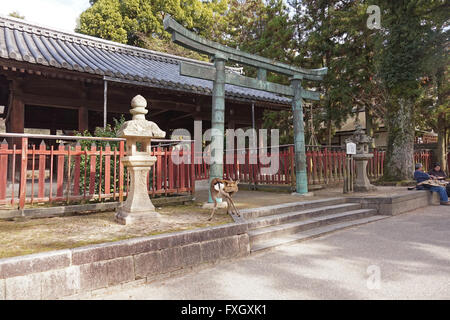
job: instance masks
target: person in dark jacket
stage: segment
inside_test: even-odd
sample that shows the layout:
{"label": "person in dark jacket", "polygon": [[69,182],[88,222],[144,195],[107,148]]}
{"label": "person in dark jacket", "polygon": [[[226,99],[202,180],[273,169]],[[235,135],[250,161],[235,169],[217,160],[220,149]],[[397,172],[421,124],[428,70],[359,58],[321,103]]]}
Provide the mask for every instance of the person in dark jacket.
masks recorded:
{"label": "person in dark jacket", "polygon": [[442,170],[439,163],[435,163],[432,170],[431,170],[427,173],[434,179],[443,180],[447,178],[447,177],[446,173]]}
{"label": "person in dark jacket", "polygon": [[[447,177],[446,173],[441,169],[440,163],[435,163],[432,170],[431,170],[427,173],[434,179],[444,181]],[[449,182],[446,186],[446,191],[448,196],[450,196],[450,184]]]}
{"label": "person in dark jacket", "polygon": [[[416,186],[417,190],[428,190],[430,191],[439,193],[440,197],[440,201],[441,205],[450,205],[450,202],[449,202],[447,193],[444,187],[427,185],[423,184],[424,185],[420,185]],[[418,163],[415,166],[416,171],[414,173],[414,179],[419,183],[427,180],[432,179],[430,175],[424,172],[423,173],[423,168],[422,164]]]}

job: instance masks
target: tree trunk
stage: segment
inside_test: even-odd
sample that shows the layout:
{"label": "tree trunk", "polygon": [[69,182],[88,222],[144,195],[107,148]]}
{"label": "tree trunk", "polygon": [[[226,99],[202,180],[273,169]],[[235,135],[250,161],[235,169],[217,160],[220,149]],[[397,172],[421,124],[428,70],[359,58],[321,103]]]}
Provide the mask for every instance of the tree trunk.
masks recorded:
{"label": "tree trunk", "polygon": [[410,180],[413,178],[414,164],[414,160],[413,156],[414,152],[414,141],[415,133],[413,117],[413,100],[401,98],[403,99],[398,99],[396,105],[389,106],[387,115],[388,135],[388,145],[385,162],[383,179],[387,181],[393,181]]}
{"label": "tree trunk", "polygon": [[375,148],[374,130],[373,125],[373,120],[372,111],[369,109],[371,108],[366,107],[365,109],[366,127],[366,134],[373,138],[372,142],[369,145],[370,148]]}
{"label": "tree trunk", "polygon": [[437,150],[437,162],[439,162],[443,171],[447,171],[447,153],[446,138],[447,134],[446,129],[446,122],[445,115],[446,114],[442,113],[438,115],[437,128],[438,133]]}
{"label": "tree trunk", "polygon": [[328,146],[331,145],[332,135],[332,122],[330,118],[327,122],[327,144]]}

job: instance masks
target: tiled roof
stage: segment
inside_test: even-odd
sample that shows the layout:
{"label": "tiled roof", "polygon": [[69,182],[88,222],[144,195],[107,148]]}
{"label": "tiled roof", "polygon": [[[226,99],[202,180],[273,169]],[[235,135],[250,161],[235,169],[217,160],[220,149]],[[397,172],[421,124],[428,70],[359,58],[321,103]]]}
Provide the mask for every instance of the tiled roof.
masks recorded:
{"label": "tiled roof", "polygon": [[[0,16],[0,54],[1,58],[87,73],[119,79],[143,82],[150,86],[154,85],[159,87],[163,86],[169,89],[188,91],[211,95],[212,87],[211,81],[188,77],[180,75],[180,62],[185,61],[202,65],[213,65],[208,63],[121,44],[81,34],[55,30],[10,17]],[[289,104],[291,99],[263,91],[226,84],[225,89],[227,98],[239,97],[253,100]]]}

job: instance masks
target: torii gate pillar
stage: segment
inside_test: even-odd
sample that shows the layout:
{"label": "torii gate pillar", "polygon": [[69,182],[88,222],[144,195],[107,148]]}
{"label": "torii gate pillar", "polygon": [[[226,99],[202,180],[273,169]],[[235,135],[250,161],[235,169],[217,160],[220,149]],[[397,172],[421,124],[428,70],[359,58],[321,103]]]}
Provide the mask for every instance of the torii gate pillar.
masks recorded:
{"label": "torii gate pillar", "polygon": [[[210,167],[210,171],[209,186],[213,178],[223,178],[223,158],[224,148],[223,144],[224,138],[225,106],[225,67],[226,57],[220,54],[216,54],[213,59],[215,67],[215,80],[213,81],[212,100],[211,133],[211,143],[213,147],[211,157],[212,161]],[[211,196],[210,191],[208,202],[213,203]]]}
{"label": "torii gate pillar", "polygon": [[294,94],[292,101],[294,136],[295,159],[296,181],[296,190],[295,195],[301,195],[305,196],[312,195],[312,193],[308,193],[306,163],[305,143],[302,101],[302,90],[301,82],[303,78],[301,75],[295,75],[290,78],[291,84]]}

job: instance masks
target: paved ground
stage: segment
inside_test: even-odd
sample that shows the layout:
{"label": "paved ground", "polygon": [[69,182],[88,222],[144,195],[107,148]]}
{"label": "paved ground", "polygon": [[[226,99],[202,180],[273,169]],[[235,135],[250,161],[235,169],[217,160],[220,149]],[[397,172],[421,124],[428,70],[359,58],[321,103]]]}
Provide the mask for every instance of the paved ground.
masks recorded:
{"label": "paved ground", "polygon": [[432,206],[361,226],[336,232],[320,238],[284,247],[238,260],[225,262],[216,266],[166,280],[160,280],[138,287],[97,296],[97,299],[285,299],[450,299],[450,207]]}
{"label": "paved ground", "polygon": [[[368,192],[364,192],[343,194],[342,187],[334,187],[313,191],[312,196],[304,197],[291,195],[291,193],[254,191],[241,190],[233,196],[233,198],[238,208],[251,208],[291,202],[315,200],[333,197],[352,197],[359,196],[363,197],[368,196],[391,196],[395,194],[404,194],[414,192],[407,190],[407,187],[399,187],[377,186],[376,190]],[[196,186],[196,190],[195,197],[198,202],[206,202],[208,199],[207,181],[197,181],[199,182]]]}

